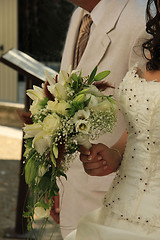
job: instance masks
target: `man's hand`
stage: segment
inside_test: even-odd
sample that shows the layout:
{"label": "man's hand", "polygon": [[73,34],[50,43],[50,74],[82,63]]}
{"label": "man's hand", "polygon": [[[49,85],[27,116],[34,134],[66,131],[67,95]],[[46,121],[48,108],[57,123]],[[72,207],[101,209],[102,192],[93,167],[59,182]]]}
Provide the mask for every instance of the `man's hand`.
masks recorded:
{"label": "man's hand", "polygon": [[80,160],[82,161],[85,171],[88,175],[95,176],[104,176],[116,171],[119,166],[121,159],[120,155],[118,152],[111,148],[108,148],[106,145],[102,144],[95,144],[97,145],[92,145],[91,149],[89,150],[81,146],[79,150],[80,150]]}

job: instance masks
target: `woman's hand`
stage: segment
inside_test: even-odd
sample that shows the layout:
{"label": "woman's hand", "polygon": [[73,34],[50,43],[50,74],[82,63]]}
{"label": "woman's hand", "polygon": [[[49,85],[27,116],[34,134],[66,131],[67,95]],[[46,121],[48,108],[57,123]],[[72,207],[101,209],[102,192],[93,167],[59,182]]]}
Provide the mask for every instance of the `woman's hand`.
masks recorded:
{"label": "woman's hand", "polygon": [[79,150],[80,152],[80,160],[82,161],[84,168],[85,172],[89,175],[94,176],[104,176],[116,171],[117,170],[119,166],[121,161],[121,157],[117,150],[116,152],[115,149],[109,148],[105,145],[100,143],[101,144],[92,145],[91,149],[89,150],[82,146],[81,145]]}

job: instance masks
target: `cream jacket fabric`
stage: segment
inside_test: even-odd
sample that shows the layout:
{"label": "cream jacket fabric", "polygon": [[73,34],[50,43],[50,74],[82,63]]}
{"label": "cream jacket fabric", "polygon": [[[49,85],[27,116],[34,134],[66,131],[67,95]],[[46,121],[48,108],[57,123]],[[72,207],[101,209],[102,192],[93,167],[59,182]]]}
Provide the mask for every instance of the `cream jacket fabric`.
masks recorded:
{"label": "cream jacket fabric", "polygon": [[[112,71],[105,81],[107,81],[116,88],[122,80],[129,68],[129,67],[140,61],[140,66],[143,67],[143,61],[140,46],[139,48],[140,43],[144,41],[145,23],[145,12],[146,0],[108,0],[108,7],[103,15],[99,24],[92,33],[84,53],[78,65],[77,69],[82,69],[82,76],[90,74],[96,65],[98,65],[98,72],[106,70]],[[101,206],[103,196],[108,189],[113,179],[114,174],[103,177],[93,177],[89,176],[85,173],[82,165],[79,159],[75,159],[67,173],[68,179],[67,181],[63,179],[60,185],[60,194],[61,198],[60,205],[60,225],[63,238],[70,232],[75,229],[80,218],[90,211]],[[77,8],[72,17],[65,44],[61,66],[61,69],[67,69],[70,64],[73,64],[74,48],[80,23],[82,17],[84,13],[84,9]],[[118,122],[112,134],[106,134],[100,137],[97,141],[112,146],[121,136],[125,129],[125,124],[120,113],[118,117]],[[112,94],[116,97],[116,91],[112,88],[105,91],[107,95]]]}

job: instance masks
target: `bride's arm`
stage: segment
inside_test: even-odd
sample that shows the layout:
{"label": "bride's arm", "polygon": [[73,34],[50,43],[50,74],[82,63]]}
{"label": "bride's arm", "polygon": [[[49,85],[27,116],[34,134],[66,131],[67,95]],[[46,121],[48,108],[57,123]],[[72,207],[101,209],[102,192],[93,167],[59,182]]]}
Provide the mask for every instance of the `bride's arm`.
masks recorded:
{"label": "bride's arm", "polygon": [[124,133],[118,141],[110,148],[103,144],[98,144],[92,145],[91,149],[90,150],[83,148],[85,147],[80,147],[80,159],[82,162],[86,173],[92,176],[104,176],[116,171],[118,168],[121,162],[124,151],[126,145],[127,137],[127,132],[125,131]]}

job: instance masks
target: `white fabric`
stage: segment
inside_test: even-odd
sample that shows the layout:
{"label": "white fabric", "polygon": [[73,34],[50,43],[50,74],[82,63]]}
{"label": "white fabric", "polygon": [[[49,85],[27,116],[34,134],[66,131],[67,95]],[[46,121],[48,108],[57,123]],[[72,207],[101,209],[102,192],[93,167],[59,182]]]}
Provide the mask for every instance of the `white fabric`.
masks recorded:
{"label": "white fabric", "polygon": [[124,115],[127,127],[128,135],[128,139],[122,163],[111,186],[104,199],[104,206],[101,208],[89,214],[81,220],[78,226],[77,232],[72,233],[66,240],[99,240],[121,240],[140,240],[145,239],[156,240],[160,240],[160,146],[160,136],[160,83],[155,81],[148,82],[138,76],[136,66],[127,73],[127,74],[120,86],[118,96],[120,108]]}
{"label": "white fabric", "polygon": [[[139,45],[138,41],[141,37],[144,41],[144,36],[140,34],[145,33],[145,10],[146,0],[107,0],[107,7],[100,21],[90,36],[87,46],[77,68],[82,70],[82,75],[85,76],[91,73],[97,64],[98,66],[98,72],[110,69],[111,73],[106,79],[114,88],[107,89],[105,93],[108,95],[116,95],[117,88],[131,65],[131,66],[141,59],[141,49],[137,49]],[[78,220],[90,211],[101,206],[103,196],[111,184],[114,174],[102,177],[93,177],[89,176],[85,173],[82,165],[78,158],[73,163],[67,174],[68,178],[67,182],[63,177],[60,186],[61,205],[60,208],[60,226],[63,237],[71,231],[76,228]],[[67,69],[69,65],[73,63],[73,53],[80,22],[84,12],[81,8],[77,8],[71,20],[69,29],[66,41],[62,60],[61,69]],[[125,127],[124,121],[122,116],[120,113],[118,117],[118,122],[112,134],[106,134],[100,137],[96,142],[101,142],[111,147],[120,137],[124,131]],[[138,54],[135,53],[139,50]]]}
{"label": "white fabric", "polygon": [[103,15],[104,15],[107,8],[108,3],[109,5],[109,0],[101,0],[95,7],[91,12],[90,14],[93,21],[93,23],[91,27],[91,34],[97,25],[98,27],[98,25],[100,22]]}

